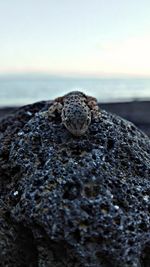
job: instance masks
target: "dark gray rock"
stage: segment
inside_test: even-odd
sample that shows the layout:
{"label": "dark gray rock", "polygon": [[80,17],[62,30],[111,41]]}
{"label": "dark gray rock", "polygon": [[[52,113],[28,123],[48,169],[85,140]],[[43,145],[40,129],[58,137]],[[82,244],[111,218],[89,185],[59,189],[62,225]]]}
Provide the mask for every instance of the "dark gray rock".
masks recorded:
{"label": "dark gray rock", "polygon": [[[101,108],[110,112],[118,115],[132,122],[133,123],[140,129],[144,132],[150,137],[150,101],[146,100],[132,100],[134,101],[126,102],[115,102],[101,103],[99,104]],[[0,118],[6,116],[4,117],[8,116],[8,114],[14,113],[17,108],[15,107],[1,107],[0,110]],[[42,103],[43,106],[44,102],[44,100]]]}
{"label": "dark gray rock", "polygon": [[21,108],[12,116],[1,122],[0,160],[1,212],[0,246],[1,250],[0,259],[2,266],[28,266],[53,267],[146,267],[150,266],[150,143],[149,138],[132,124],[114,115],[103,111],[99,122],[93,121],[87,133],[81,137],[74,137],[64,128],[58,115],[51,120],[41,112],[47,109],[48,104],[44,102]]}

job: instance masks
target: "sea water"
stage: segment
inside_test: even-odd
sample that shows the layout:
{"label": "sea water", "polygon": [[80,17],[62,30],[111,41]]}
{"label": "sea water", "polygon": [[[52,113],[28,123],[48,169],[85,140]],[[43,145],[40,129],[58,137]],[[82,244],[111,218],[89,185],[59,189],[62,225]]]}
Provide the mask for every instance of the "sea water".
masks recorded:
{"label": "sea water", "polygon": [[7,75],[0,75],[0,106],[16,106],[28,104],[38,101],[44,100],[48,100],[53,99],[66,93],[73,90],[78,90],[90,95],[94,96],[101,102],[128,101],[144,99],[150,99],[150,78],[102,78],[68,77],[60,77],[44,75],[23,75],[17,76]]}

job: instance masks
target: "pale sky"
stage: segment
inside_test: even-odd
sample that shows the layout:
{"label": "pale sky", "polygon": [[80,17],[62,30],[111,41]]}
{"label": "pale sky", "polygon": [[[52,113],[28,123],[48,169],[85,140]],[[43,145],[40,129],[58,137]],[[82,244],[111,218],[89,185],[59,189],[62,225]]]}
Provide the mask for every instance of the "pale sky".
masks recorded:
{"label": "pale sky", "polygon": [[0,73],[41,72],[44,73],[68,75],[136,75],[146,75],[150,76],[150,0],[0,0]]}

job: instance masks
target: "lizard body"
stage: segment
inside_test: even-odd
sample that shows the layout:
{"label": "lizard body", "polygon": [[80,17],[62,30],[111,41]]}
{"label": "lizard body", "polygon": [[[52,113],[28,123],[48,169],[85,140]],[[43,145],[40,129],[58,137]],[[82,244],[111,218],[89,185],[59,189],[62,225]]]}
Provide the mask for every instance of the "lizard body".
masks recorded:
{"label": "lizard body", "polygon": [[100,112],[96,98],[87,95],[81,92],[77,91],[73,91],[61,97],[56,98],[53,102],[48,111],[48,115],[53,117],[54,116],[56,111],[61,115],[62,122],[68,130],[70,132],[74,135],[76,136],[80,136],[84,134],[87,131],[93,117],[96,119],[96,118],[100,117]]}

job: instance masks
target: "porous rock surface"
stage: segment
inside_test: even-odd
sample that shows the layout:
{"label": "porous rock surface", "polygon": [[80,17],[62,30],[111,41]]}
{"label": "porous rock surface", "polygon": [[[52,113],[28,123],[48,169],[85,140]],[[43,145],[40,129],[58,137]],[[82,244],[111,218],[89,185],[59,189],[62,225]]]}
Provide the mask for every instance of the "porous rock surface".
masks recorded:
{"label": "porous rock surface", "polygon": [[0,192],[1,196],[0,205],[0,258],[1,266],[16,267],[37,267],[150,267],[150,261],[150,142],[149,138],[132,124],[112,114],[102,111],[102,115],[98,122],[93,120],[86,134],[80,137],[75,137],[70,134],[61,123],[60,117],[57,113],[55,118],[49,118],[43,111],[47,110],[49,103],[45,102],[40,102],[17,110],[14,114],[2,120],[0,124]]}

